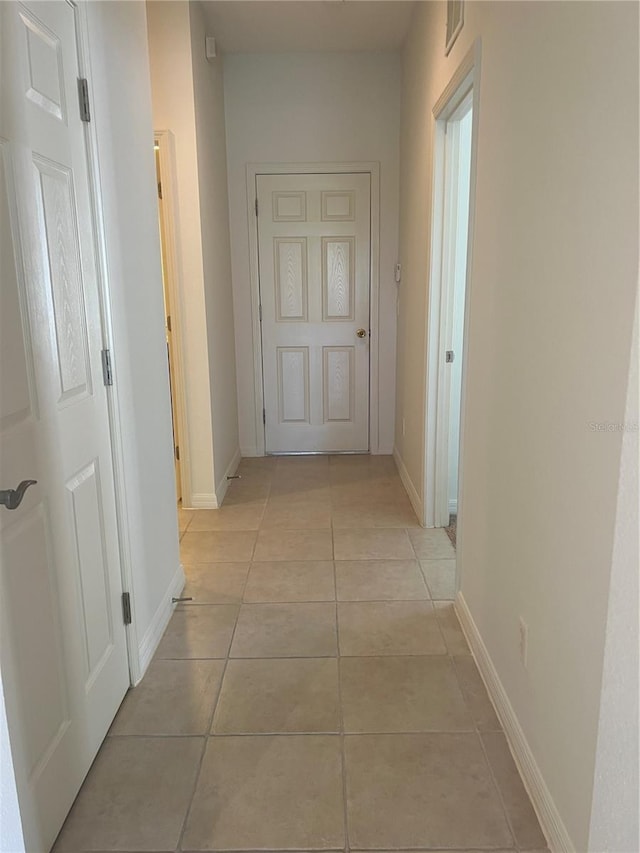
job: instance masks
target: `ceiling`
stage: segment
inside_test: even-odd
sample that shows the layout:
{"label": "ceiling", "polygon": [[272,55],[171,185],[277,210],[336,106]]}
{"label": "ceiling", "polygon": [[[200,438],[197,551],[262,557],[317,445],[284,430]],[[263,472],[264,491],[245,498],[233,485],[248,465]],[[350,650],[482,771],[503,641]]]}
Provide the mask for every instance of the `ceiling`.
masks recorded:
{"label": "ceiling", "polygon": [[227,53],[260,53],[330,51],[394,51],[400,49],[408,30],[414,3],[401,0],[286,0],[202,0],[210,32],[216,39],[218,49]]}

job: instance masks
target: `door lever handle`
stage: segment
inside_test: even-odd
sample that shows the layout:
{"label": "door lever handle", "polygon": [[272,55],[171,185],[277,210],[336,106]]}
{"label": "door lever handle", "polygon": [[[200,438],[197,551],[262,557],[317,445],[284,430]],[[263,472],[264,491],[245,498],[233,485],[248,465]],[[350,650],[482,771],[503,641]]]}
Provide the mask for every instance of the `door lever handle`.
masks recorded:
{"label": "door lever handle", "polygon": [[16,489],[0,490],[0,505],[4,505],[8,510],[14,510],[19,507],[23,499],[25,493],[29,487],[36,484],[37,480],[25,480],[20,483]]}

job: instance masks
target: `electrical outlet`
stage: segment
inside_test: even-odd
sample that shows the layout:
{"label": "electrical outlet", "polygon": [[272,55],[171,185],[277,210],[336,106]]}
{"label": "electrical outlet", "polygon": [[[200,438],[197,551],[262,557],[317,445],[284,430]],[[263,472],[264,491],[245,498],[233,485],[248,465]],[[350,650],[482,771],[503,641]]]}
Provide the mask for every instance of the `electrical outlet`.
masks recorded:
{"label": "electrical outlet", "polygon": [[527,668],[528,658],[529,627],[522,616],[519,619],[519,643],[520,659],[522,664],[525,669]]}
{"label": "electrical outlet", "polygon": [[402,418],[402,432],[403,438],[405,435],[405,420],[406,419]]}

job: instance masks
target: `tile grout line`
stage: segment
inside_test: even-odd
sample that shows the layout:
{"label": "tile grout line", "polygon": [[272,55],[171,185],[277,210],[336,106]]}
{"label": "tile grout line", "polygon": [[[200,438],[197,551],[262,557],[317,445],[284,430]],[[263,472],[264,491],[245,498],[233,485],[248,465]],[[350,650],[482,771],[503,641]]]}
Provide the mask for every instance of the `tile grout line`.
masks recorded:
{"label": "tile grout line", "polygon": [[[415,658],[435,658],[454,657],[448,650],[444,652],[391,653],[391,654],[379,652],[375,654],[345,654],[340,656],[346,659],[361,659],[382,658],[389,659],[402,657]],[[234,657],[230,655],[230,660],[318,660],[335,659],[336,654],[316,655],[284,655],[280,654],[260,657],[252,655]],[[162,661],[224,661],[227,657],[194,657],[192,658],[157,658]],[[463,657],[472,657],[469,653],[457,655]]]}
{"label": "tile grout line", "polygon": [[[502,730],[488,730],[484,733],[480,731],[475,727],[456,729],[406,729],[402,730],[384,729],[371,729],[356,731],[344,731],[344,735],[350,737],[373,736],[433,735],[488,734],[503,734]],[[213,738],[249,737],[258,738],[324,736],[338,736],[342,733],[337,730],[329,730],[264,731],[260,732],[242,731],[233,731],[221,733],[213,733],[206,737]],[[120,741],[138,739],[173,740],[186,738],[197,739],[205,736],[202,735],[162,734],[133,734],[131,735],[116,735],[111,737]]]}
{"label": "tile grout line", "polygon": [[343,703],[342,696],[342,684],[340,634],[339,623],[337,580],[337,573],[335,559],[333,563],[334,573],[334,582],[336,594],[335,609],[337,655],[338,699],[339,719],[339,730],[341,757],[342,797],[343,807],[344,845],[345,853],[349,853],[350,849],[348,819],[347,784],[346,751],[346,746]]}
{"label": "tile grout line", "polygon": [[[188,805],[181,828],[176,849],[178,851],[182,851],[182,844],[192,810],[196,792],[201,778],[202,770],[217,707],[223,687],[227,669],[229,664],[231,649],[238,623],[240,614],[240,609],[239,607],[235,620],[219,685],[203,738],[203,746]],[[243,585],[242,596],[243,596],[248,580],[249,572],[248,571]],[[253,554],[257,540],[257,535],[252,553]]]}
{"label": "tile grout line", "polygon": [[503,795],[501,788],[499,784],[483,740],[482,734],[476,727],[476,732],[480,747],[486,763],[503,812],[506,824],[512,837],[513,847],[520,851],[520,849],[512,823]]}

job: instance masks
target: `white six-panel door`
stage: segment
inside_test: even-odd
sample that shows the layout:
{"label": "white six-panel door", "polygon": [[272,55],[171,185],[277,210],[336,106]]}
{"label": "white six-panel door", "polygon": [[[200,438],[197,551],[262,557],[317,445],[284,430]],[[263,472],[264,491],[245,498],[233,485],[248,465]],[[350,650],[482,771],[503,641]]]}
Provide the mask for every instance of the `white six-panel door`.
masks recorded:
{"label": "white six-panel door", "polygon": [[371,210],[370,174],[301,174],[257,175],[259,272],[262,313],[262,337],[266,452],[366,452],[369,448],[369,329]]}
{"label": "white six-panel door", "polygon": [[84,128],[79,116],[76,11],[69,2],[55,2],[0,3],[2,78],[0,109],[0,489],[12,488],[25,478],[38,480],[15,511],[0,507],[1,661],[15,768],[28,851],[42,853],[50,848],[129,684],[121,589],[106,392],[101,371],[101,315]]}

